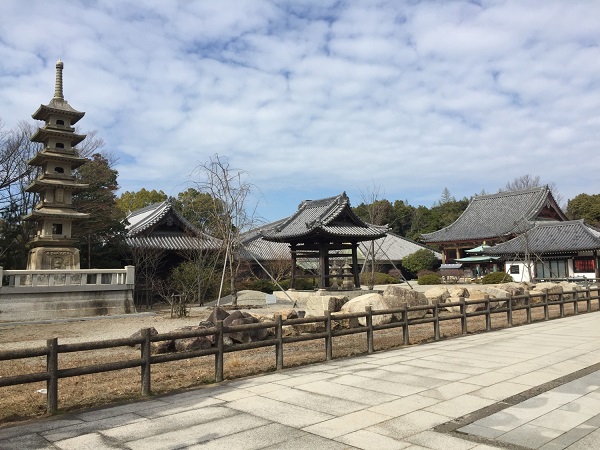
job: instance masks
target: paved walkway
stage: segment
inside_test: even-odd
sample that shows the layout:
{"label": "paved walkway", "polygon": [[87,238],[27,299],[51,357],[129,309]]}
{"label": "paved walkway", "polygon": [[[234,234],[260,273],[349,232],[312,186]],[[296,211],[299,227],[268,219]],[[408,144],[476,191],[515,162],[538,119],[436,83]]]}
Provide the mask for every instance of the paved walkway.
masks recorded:
{"label": "paved walkway", "polygon": [[308,366],[112,407],[65,415],[0,430],[1,449],[206,449],[423,449],[469,449],[512,448],[575,449],[600,448],[600,373],[600,314],[594,313],[520,327]]}

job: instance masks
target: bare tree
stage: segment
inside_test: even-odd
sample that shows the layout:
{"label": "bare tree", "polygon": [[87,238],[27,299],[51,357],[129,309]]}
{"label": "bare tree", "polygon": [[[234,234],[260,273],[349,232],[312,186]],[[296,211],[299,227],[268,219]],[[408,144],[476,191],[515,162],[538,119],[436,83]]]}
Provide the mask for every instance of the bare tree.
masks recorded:
{"label": "bare tree", "polygon": [[554,198],[559,206],[565,202],[563,196],[559,193],[555,183],[554,182],[546,183],[542,183],[541,179],[539,175],[534,176],[530,174],[526,174],[515,178],[511,182],[507,182],[504,188],[499,189],[499,192],[510,191],[515,191],[538,187],[545,185],[547,185],[551,192]]}
{"label": "bare tree", "polygon": [[[377,225],[383,225],[386,218],[387,209],[386,207],[387,203],[382,202],[380,199],[380,187],[373,184],[373,186],[361,191],[361,198],[367,209],[368,222]],[[368,254],[362,270],[364,272],[368,260],[370,264],[370,272],[367,285],[369,289],[373,289],[375,284],[376,261],[375,248],[375,241],[371,239]]]}
{"label": "bare tree", "polygon": [[254,221],[255,211],[249,213],[246,208],[248,199],[254,188],[247,180],[247,175],[244,171],[230,167],[228,159],[215,154],[206,162],[196,167],[194,173],[199,179],[194,183],[199,191],[210,195],[212,202],[209,213],[212,217],[210,221],[217,238],[222,239],[222,245],[225,256],[225,264],[228,273],[233,306],[237,306],[237,299],[236,280],[242,260],[239,256],[241,245],[240,233],[252,227]]}

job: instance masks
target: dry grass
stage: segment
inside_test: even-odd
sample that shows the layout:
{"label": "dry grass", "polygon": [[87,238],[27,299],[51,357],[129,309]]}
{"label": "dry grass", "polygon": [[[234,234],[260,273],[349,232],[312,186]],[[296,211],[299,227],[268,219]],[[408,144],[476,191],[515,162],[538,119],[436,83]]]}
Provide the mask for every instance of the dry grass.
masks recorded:
{"label": "dry grass", "polygon": [[[140,369],[123,370],[59,380],[59,407],[62,412],[78,410],[141,398]],[[210,356],[152,365],[152,391],[156,394],[198,387],[214,382],[214,357]],[[0,425],[46,416],[46,395],[37,391],[45,388],[45,382],[36,383],[0,388]],[[227,380],[276,370],[275,351],[272,347],[225,354],[224,360],[224,374]],[[121,348],[63,354],[59,354],[59,368],[66,368],[127,359],[139,358],[141,351],[126,347]],[[284,367],[291,367],[325,361],[324,341],[319,340],[284,345]],[[333,341],[333,357],[338,358],[367,353],[366,333],[337,337]],[[45,357],[0,362],[0,377],[45,371]],[[402,328],[376,331],[374,341],[376,351],[400,347],[402,343]],[[433,340],[433,324],[410,326],[410,340],[413,345]],[[440,324],[440,337],[445,338],[461,335],[461,320],[448,320]],[[485,316],[469,318],[468,325],[469,334],[485,331]],[[494,314],[492,321],[492,329],[506,328],[506,314]],[[526,312],[522,310],[514,313],[513,325],[526,324]],[[533,321],[543,320],[543,308],[537,308],[532,311]],[[550,318],[559,317],[559,306],[551,306]],[[573,305],[566,305],[565,315],[573,315]],[[579,311],[585,311],[585,302],[581,302]],[[594,302],[592,310],[598,311],[598,302]]]}

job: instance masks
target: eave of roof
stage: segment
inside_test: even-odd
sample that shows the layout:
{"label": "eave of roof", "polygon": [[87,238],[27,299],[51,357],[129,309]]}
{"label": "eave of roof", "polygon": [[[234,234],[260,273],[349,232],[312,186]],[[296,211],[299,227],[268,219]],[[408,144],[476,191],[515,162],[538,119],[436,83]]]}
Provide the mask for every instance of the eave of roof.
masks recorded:
{"label": "eave of roof", "polygon": [[351,210],[348,197],[344,194],[319,200],[308,200],[301,203],[297,212],[274,227],[263,230],[264,239],[277,242],[299,242],[313,238],[320,239],[324,238],[347,239],[354,241],[369,240],[384,236],[387,232],[387,227],[369,224],[363,221]]}
{"label": "eave of roof", "polygon": [[422,234],[421,239],[427,243],[464,242],[488,240],[522,233],[532,227],[538,216],[545,207],[554,210],[561,220],[568,220],[556,203],[548,187],[546,186],[518,191],[502,192],[495,194],[474,197],[465,210],[453,224],[435,232]]}
{"label": "eave of roof", "polygon": [[503,255],[533,253],[541,254],[548,253],[571,253],[581,251],[587,251],[600,250],[600,232],[585,224],[583,220],[570,221],[539,222],[529,231],[506,242],[498,244],[485,250],[484,254]]}

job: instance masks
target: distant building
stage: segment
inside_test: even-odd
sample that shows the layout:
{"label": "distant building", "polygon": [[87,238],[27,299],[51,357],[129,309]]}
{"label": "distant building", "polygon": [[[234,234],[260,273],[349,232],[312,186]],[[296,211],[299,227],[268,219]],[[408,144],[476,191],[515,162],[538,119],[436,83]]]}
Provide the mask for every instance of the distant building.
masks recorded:
{"label": "distant building", "polygon": [[566,221],[567,217],[557,204],[548,187],[540,187],[517,191],[501,192],[496,194],[479,196],[473,198],[466,209],[454,223],[440,230],[422,235],[421,240],[427,244],[439,246],[442,256],[442,263],[453,263],[458,259],[468,256],[465,252],[485,243],[490,246],[507,241],[523,233],[533,227],[537,221]]}
{"label": "distant building", "polygon": [[512,276],[515,281],[530,281],[534,279],[563,278],[600,278],[598,266],[598,253],[600,249],[600,230],[585,224],[582,219],[573,221],[538,222],[526,232],[508,241],[485,249],[484,252],[489,255],[501,256],[504,261],[506,271]]}

